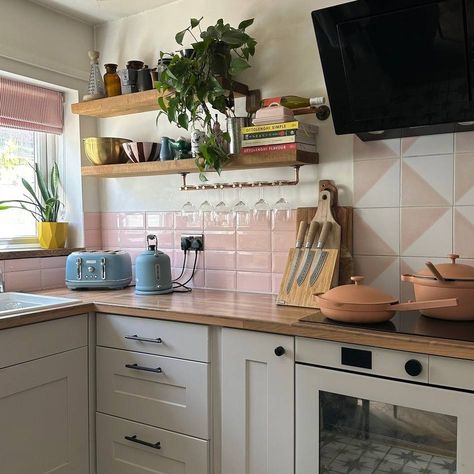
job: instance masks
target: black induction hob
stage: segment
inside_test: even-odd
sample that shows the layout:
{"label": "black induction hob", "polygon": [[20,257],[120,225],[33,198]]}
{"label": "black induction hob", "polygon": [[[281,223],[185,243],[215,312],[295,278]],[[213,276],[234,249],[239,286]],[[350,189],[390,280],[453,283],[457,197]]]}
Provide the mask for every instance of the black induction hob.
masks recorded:
{"label": "black induction hob", "polygon": [[430,337],[473,342],[474,344],[474,321],[448,321],[431,318],[424,316],[417,311],[397,312],[394,317],[389,321],[383,323],[373,324],[360,324],[342,323],[331,320],[325,317],[319,312],[300,319],[300,323],[309,324],[314,323],[331,325],[335,327],[357,328],[367,330],[371,330],[395,334],[401,334]]}

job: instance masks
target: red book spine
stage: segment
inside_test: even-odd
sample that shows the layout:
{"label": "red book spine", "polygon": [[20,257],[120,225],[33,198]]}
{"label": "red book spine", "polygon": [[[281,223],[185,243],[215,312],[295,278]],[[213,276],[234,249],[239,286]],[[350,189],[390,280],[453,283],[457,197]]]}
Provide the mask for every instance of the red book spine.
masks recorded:
{"label": "red book spine", "polygon": [[268,145],[253,147],[241,148],[240,152],[243,154],[246,154],[258,152],[276,151],[287,150],[292,150],[297,149],[297,143],[285,143],[287,144]]}

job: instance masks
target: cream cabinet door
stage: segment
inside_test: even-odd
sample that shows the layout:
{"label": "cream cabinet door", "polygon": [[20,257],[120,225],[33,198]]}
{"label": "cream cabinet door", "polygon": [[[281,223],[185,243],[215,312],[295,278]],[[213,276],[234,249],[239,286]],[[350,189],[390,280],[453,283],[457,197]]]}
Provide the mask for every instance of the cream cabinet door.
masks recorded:
{"label": "cream cabinet door", "polygon": [[290,474],[294,472],[294,337],[223,328],[222,333],[222,472],[226,474]]}
{"label": "cream cabinet door", "polygon": [[85,474],[89,472],[88,437],[87,347],[78,349],[9,367],[0,370],[0,418],[2,428],[0,432],[0,472],[7,474]]}
{"label": "cream cabinet door", "polygon": [[161,429],[98,413],[97,418],[97,474],[208,474],[209,456],[208,441],[202,440]]}

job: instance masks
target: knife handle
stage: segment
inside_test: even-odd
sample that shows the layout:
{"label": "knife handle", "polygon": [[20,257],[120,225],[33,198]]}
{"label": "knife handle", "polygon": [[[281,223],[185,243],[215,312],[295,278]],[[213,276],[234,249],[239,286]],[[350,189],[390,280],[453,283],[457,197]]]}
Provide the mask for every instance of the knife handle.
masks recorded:
{"label": "knife handle", "polygon": [[330,232],[332,227],[332,223],[328,221],[325,221],[323,225],[320,235],[318,239],[317,248],[319,249],[323,248],[327,238]]}
{"label": "knife handle", "polygon": [[308,234],[307,234],[305,243],[304,247],[307,248],[311,248],[314,242],[315,238],[319,225],[320,224],[316,221],[312,221],[310,224]]}
{"label": "knife handle", "polygon": [[304,239],[308,225],[306,221],[301,221],[299,225],[295,247],[300,249],[303,245]]}

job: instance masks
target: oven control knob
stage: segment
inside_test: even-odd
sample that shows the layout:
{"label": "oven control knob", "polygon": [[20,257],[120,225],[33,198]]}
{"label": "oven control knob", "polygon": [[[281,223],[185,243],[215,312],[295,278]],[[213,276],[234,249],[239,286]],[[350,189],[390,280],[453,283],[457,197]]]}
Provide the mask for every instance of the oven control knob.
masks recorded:
{"label": "oven control knob", "polygon": [[95,270],[95,268],[91,266],[90,266],[87,268],[89,273],[93,273]]}
{"label": "oven control knob", "polygon": [[423,369],[422,365],[418,360],[414,359],[411,359],[406,362],[405,366],[405,370],[407,374],[414,377],[419,375],[422,373]]}
{"label": "oven control knob", "polygon": [[286,351],[285,351],[284,347],[280,346],[277,346],[274,351],[275,355],[279,357],[285,354]]}

